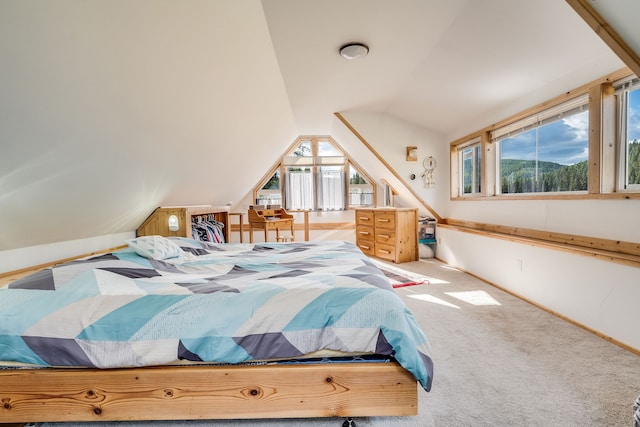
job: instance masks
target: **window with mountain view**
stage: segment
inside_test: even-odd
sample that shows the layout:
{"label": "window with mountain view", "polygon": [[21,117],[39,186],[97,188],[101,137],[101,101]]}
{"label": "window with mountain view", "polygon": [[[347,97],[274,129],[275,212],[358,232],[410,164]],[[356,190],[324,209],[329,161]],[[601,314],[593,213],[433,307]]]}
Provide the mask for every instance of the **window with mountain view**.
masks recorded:
{"label": "window with mountain view", "polygon": [[461,182],[462,194],[466,196],[473,195],[480,195],[482,188],[481,184],[482,170],[482,151],[481,144],[478,139],[477,141],[472,141],[470,145],[461,146],[458,150],[459,161],[461,162],[460,168],[462,171]]}
{"label": "window with mountain view", "polygon": [[588,135],[589,125],[588,98],[586,95],[496,130],[492,133],[492,140],[498,144],[498,177],[497,190],[501,194],[566,192],[587,192],[588,174]]}

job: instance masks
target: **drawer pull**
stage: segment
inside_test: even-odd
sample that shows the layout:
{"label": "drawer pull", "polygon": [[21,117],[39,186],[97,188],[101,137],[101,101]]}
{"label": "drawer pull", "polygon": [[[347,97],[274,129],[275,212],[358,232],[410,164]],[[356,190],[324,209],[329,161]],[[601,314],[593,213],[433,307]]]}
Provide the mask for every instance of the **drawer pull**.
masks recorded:
{"label": "drawer pull", "polygon": [[370,220],[370,218],[368,217],[358,217],[359,220],[366,221]]}
{"label": "drawer pull", "polygon": [[379,234],[379,237],[386,239],[389,239],[390,237],[389,235],[383,234]]}
{"label": "drawer pull", "polygon": [[362,235],[370,235],[370,233],[366,231],[359,231],[358,233]]}
{"label": "drawer pull", "polygon": [[359,245],[359,247],[367,250],[371,249],[369,246],[365,245],[361,245],[363,244]]}
{"label": "drawer pull", "polygon": [[391,251],[386,250],[382,249],[379,249],[379,251],[385,254],[391,254]]}
{"label": "drawer pull", "polygon": [[379,222],[383,222],[387,223],[391,221],[389,220],[391,219],[382,218],[378,219]]}

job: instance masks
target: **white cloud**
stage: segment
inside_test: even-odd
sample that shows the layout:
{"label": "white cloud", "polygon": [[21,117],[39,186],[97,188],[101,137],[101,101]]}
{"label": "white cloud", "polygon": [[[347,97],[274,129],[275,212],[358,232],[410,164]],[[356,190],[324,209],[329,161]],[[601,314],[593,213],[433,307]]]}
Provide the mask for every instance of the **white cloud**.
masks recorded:
{"label": "white cloud", "polygon": [[578,114],[562,119],[564,124],[571,129],[574,135],[574,140],[588,140],[588,133],[589,119],[588,114]]}

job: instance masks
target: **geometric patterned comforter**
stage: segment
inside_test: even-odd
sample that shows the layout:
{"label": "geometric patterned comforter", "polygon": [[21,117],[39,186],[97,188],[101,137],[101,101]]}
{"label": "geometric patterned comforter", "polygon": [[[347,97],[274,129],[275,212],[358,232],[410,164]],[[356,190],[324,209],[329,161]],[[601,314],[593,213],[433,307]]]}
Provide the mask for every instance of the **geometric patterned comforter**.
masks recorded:
{"label": "geometric patterned comforter", "polygon": [[412,374],[428,392],[434,372],[428,341],[409,310],[396,294],[385,275],[352,243],[339,241],[210,245],[186,238],[171,238],[183,251],[178,258],[158,260],[142,257],[129,248],[115,252],[61,264],[23,278],[0,290],[0,359],[44,366],[75,366],[109,368],[170,364],[182,359],[192,361],[238,363],[255,360],[294,358],[321,350],[390,355]]}

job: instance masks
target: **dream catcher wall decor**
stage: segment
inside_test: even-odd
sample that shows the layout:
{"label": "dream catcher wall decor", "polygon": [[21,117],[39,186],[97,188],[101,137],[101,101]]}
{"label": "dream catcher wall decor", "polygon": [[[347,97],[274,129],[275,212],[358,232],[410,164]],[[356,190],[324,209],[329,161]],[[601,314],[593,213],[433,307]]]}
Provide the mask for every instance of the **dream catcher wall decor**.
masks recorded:
{"label": "dream catcher wall decor", "polygon": [[423,165],[424,171],[421,176],[424,180],[425,187],[429,188],[435,186],[435,180],[433,174],[437,164],[435,158],[430,156],[423,160]]}

